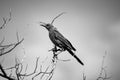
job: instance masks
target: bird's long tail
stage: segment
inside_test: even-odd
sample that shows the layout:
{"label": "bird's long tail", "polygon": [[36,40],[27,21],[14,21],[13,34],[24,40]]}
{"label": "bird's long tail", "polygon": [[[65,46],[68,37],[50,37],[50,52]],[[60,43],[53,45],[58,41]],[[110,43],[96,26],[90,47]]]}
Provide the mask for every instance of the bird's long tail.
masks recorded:
{"label": "bird's long tail", "polygon": [[72,51],[73,50],[68,49],[66,50],[78,61],[81,65],[85,65],[84,64]]}

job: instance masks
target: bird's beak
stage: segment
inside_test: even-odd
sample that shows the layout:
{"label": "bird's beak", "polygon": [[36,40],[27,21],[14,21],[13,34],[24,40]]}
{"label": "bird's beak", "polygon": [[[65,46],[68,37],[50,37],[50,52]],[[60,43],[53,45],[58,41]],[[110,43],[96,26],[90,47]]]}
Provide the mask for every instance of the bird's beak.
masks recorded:
{"label": "bird's beak", "polygon": [[42,22],[40,22],[40,26],[41,26],[45,27],[46,25],[46,23]]}

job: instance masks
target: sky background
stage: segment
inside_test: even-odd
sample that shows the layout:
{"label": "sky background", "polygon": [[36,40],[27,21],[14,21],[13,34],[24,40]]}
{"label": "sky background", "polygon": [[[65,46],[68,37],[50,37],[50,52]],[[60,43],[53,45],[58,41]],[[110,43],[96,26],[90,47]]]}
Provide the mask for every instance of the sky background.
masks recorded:
{"label": "sky background", "polygon": [[[50,58],[52,55],[52,53],[47,51],[53,47],[53,45],[48,36],[48,31],[44,28],[39,25],[38,22],[42,21],[43,22],[50,23],[54,17],[61,13],[61,12],[65,12],[67,13],[56,19],[53,25],[68,39],[70,40],[70,41],[77,50],[76,52],[75,52],[78,57],[84,62],[85,66],[81,66],[75,59],[68,54],[68,52],[61,53],[59,56],[60,59],[71,59],[71,61],[67,62],[58,62],[54,77],[52,78],[59,80],[81,80],[83,72],[87,75],[87,80],[95,80],[99,74],[100,69],[102,61],[102,56],[104,56],[105,52],[106,51],[107,51],[107,55],[105,65],[107,65],[109,70],[107,71],[113,74],[111,75],[116,75],[114,80],[119,80],[120,68],[119,70],[120,65],[119,60],[120,62],[120,53],[119,55],[120,49],[120,1],[118,0],[0,0],[0,24],[3,24],[2,17],[9,17],[9,8],[11,8],[12,12],[12,19],[10,23],[1,31],[0,32],[0,40],[2,40],[5,36],[5,40],[4,44],[6,44],[17,41],[16,40],[16,32],[18,32],[20,38],[24,38],[25,39],[23,43],[8,55],[4,57],[6,57],[4,65],[9,66],[13,64],[15,56],[19,57],[21,61],[24,56],[24,63],[31,65],[30,67],[30,71],[34,66],[35,61],[36,57],[40,56],[41,61],[48,57]],[[25,55],[23,54],[24,50],[24,48],[26,53]]]}

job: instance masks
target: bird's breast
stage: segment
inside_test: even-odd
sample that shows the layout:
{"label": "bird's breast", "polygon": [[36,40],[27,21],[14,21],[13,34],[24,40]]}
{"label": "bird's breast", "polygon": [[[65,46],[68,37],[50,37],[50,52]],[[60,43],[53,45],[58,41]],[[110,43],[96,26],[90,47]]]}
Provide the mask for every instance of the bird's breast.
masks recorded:
{"label": "bird's breast", "polygon": [[53,32],[55,31],[51,32],[49,32],[49,37],[53,44],[61,48],[62,48],[62,44],[60,40],[59,42],[58,38],[57,40],[55,36],[57,35]]}
{"label": "bird's breast", "polygon": [[55,34],[53,32],[49,32],[49,37],[51,41],[55,44]]}

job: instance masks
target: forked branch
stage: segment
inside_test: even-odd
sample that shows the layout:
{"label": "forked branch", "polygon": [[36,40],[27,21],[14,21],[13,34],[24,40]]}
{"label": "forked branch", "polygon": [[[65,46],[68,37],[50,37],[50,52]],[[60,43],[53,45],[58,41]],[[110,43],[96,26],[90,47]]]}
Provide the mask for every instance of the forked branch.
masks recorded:
{"label": "forked branch", "polygon": [[2,20],[3,18],[3,23],[0,27],[0,29],[2,29],[11,21],[12,17],[11,8],[9,10],[9,18],[7,18],[3,17]]}
{"label": "forked branch", "polygon": [[[16,43],[12,43],[8,45],[2,45],[2,44],[0,44],[0,56],[2,56],[12,51],[13,50],[25,39],[23,38],[23,39]],[[9,47],[10,49],[8,49]],[[1,41],[2,42],[2,41]],[[11,47],[11,48],[10,47]],[[7,49],[8,49],[8,50]]]}
{"label": "forked branch", "polygon": [[[107,53],[106,51],[104,56],[103,56],[101,68],[100,73],[96,80],[107,80],[111,79],[111,75],[109,78],[108,75],[105,65],[104,67],[105,60]],[[87,80],[85,74],[83,72],[83,80]]]}

